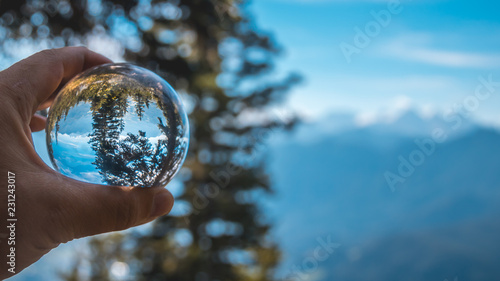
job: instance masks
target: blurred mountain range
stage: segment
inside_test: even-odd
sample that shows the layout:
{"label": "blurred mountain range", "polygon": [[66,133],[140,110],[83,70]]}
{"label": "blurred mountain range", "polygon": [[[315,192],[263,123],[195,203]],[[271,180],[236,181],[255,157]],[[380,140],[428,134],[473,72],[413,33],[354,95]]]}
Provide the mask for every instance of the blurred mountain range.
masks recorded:
{"label": "blurred mountain range", "polygon": [[[458,123],[458,116],[423,118],[411,109],[392,121],[361,127],[356,125],[355,118],[348,114],[334,115],[318,122],[302,124],[297,130],[284,136],[276,136],[271,142],[269,165],[276,193],[264,203],[275,224],[275,234],[284,250],[284,262],[278,274],[292,280],[500,280],[500,268],[496,266],[500,258],[500,135],[496,129],[485,128],[465,119]],[[325,259],[316,250],[327,238],[340,246]],[[431,135],[439,129],[446,138],[444,142],[437,143]],[[388,172],[402,179],[391,186],[386,178]],[[417,143],[425,143],[424,149]],[[403,175],[398,171],[402,167]]]}

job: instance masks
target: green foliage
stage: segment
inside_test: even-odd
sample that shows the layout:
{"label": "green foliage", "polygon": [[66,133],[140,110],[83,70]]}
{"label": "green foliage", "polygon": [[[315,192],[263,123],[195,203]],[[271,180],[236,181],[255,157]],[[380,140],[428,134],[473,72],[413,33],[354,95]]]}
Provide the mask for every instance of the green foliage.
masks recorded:
{"label": "green foliage", "polygon": [[[115,260],[129,264],[131,280],[271,280],[280,256],[276,243],[269,238],[270,228],[256,201],[242,200],[248,192],[272,191],[261,157],[255,157],[266,134],[278,128],[292,124],[294,120],[283,122],[274,118],[269,112],[269,108],[280,103],[288,89],[299,80],[295,74],[281,80],[273,79],[273,61],[279,50],[271,36],[257,29],[245,9],[246,0],[204,0],[134,1],[100,0],[77,1],[34,0],[30,1],[1,1],[2,25],[7,31],[6,37],[54,46],[77,44],[95,38],[102,40],[115,37],[124,47],[123,56],[129,61],[150,69],[162,76],[185,98],[190,109],[191,141],[188,157],[178,178],[183,184],[183,193],[176,198],[177,205],[186,207],[178,215],[159,218],[147,230],[138,231],[134,230],[96,238],[91,243],[91,280],[107,280],[111,278],[109,268]],[[73,271],[65,276],[67,280],[79,280],[76,266]],[[141,146],[141,136],[129,136],[129,142]],[[93,107],[104,109],[106,101],[94,101]],[[41,23],[33,20],[34,14],[43,16]],[[178,236],[190,238],[180,243]],[[142,165],[139,158],[135,165]],[[214,226],[219,232],[210,231]]]}

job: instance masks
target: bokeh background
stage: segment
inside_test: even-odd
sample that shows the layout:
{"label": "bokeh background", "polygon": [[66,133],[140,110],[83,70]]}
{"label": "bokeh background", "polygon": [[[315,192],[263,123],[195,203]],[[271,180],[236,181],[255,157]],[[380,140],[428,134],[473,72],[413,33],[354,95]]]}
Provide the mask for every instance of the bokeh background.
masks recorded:
{"label": "bokeh background", "polygon": [[[70,1],[1,1],[0,6],[0,64],[3,68],[41,49],[82,44],[117,61],[135,62],[160,74],[178,90],[189,113],[192,127],[191,149],[182,172],[167,186],[177,198],[172,214],[147,225],[127,231],[74,241],[58,248],[11,280],[435,280],[499,280],[500,185],[500,111],[500,31],[499,4],[493,1],[271,0]],[[44,132],[33,134],[39,156],[47,160]]]}

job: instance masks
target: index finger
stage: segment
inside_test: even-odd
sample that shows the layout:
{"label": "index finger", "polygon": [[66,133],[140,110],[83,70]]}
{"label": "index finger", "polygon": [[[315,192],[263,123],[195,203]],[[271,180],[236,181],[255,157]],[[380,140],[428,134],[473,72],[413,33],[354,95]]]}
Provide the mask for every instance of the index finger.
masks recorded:
{"label": "index finger", "polygon": [[9,94],[20,104],[19,110],[27,110],[21,113],[27,114],[28,118],[34,113],[40,104],[47,100],[63,81],[67,81],[77,74],[90,67],[111,62],[108,58],[91,51],[84,47],[64,47],[66,48],[44,50],[29,57],[15,64],[9,68],[3,71],[0,77],[3,86],[7,86]]}

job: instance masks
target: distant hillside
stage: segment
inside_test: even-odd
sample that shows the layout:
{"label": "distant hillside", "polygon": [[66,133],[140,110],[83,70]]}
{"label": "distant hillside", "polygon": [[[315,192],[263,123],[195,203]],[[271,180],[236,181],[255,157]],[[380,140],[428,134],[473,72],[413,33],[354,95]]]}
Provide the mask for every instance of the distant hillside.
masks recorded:
{"label": "distant hillside", "polygon": [[440,281],[481,280],[500,280],[500,268],[498,264],[500,257],[500,244],[497,237],[500,232],[500,223],[497,216],[475,221],[465,220],[452,226],[437,227],[431,230],[417,231],[392,236],[388,236],[355,248],[357,253],[354,257],[351,250],[339,249],[335,256],[324,264],[325,271],[324,280],[363,281],[381,280],[408,281],[436,280]]}
{"label": "distant hillside", "polygon": [[[410,130],[398,132],[399,128],[404,128],[404,118],[391,124],[377,125],[362,128],[346,127],[329,135],[325,133],[318,139],[305,141],[301,136],[288,136],[282,139],[270,149],[270,169],[277,193],[269,201],[267,208],[275,223],[275,233],[281,242],[287,258],[280,272],[285,276],[293,265],[298,265],[310,256],[317,245],[317,238],[329,235],[342,246],[326,261],[319,263],[320,268],[309,274],[310,280],[436,280],[453,279],[452,272],[464,276],[458,280],[472,280],[465,276],[478,276],[478,267],[485,257],[498,257],[500,226],[500,134],[496,131],[469,125],[446,142],[435,145],[434,152],[425,158],[421,166],[415,166],[413,174],[404,178],[406,182],[396,184],[394,191],[390,189],[384,176],[387,170],[396,174],[401,161],[400,156],[408,160],[411,153],[420,149],[414,142],[427,137],[424,133]],[[457,244],[470,242],[470,247],[439,246],[447,240],[443,233],[449,233]],[[499,276],[497,270],[488,263],[484,263],[483,276]],[[346,253],[356,256],[360,263],[350,263]],[[423,122],[411,117],[408,125]],[[447,259],[447,270],[438,270]],[[486,230],[467,231],[472,226]],[[441,124],[435,120],[429,130]],[[425,258],[427,263],[415,259]],[[348,278],[351,274],[360,278]],[[336,271],[337,265],[344,269]],[[405,271],[410,275],[403,278]],[[307,132],[299,129],[296,133]]]}

